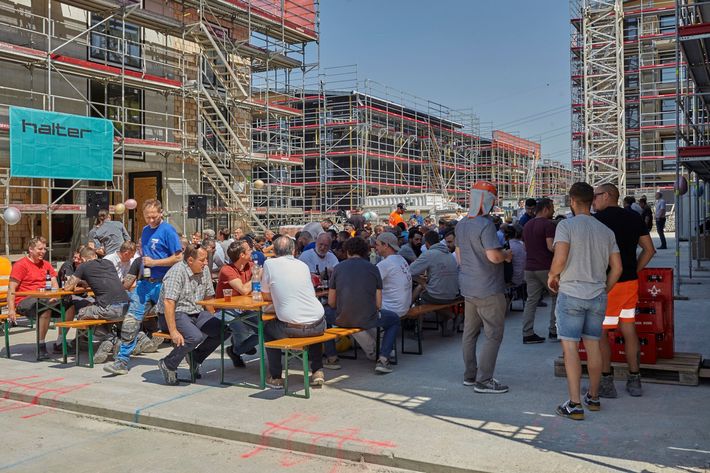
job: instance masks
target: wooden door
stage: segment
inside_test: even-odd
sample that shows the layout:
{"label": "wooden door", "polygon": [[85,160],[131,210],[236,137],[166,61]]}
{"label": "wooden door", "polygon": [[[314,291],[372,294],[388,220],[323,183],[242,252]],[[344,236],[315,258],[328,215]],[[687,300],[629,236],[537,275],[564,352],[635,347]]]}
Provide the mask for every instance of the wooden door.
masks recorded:
{"label": "wooden door", "polygon": [[162,191],[162,177],[161,172],[151,172],[129,173],[129,198],[135,199],[138,204],[137,208],[130,215],[132,227],[132,240],[137,242],[141,235],[142,229],[146,224],[141,210],[143,202],[149,199],[161,199]]}

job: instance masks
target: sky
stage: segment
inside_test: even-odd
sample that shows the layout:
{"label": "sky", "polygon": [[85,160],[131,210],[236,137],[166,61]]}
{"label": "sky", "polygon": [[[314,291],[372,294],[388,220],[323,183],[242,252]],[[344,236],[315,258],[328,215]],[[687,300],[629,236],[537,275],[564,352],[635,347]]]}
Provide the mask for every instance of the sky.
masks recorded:
{"label": "sky", "polygon": [[569,7],[567,0],[437,0],[320,0],[320,68],[356,65],[358,80],[368,79],[454,109],[472,109],[481,121],[481,132],[499,129],[542,143],[542,157],[570,163]]}

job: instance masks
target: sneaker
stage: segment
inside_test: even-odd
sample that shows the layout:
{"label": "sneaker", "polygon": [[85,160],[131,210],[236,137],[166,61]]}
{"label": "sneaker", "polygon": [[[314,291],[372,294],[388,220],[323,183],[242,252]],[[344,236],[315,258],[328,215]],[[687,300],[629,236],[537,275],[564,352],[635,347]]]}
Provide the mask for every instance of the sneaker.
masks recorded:
{"label": "sneaker", "polygon": [[642,396],[641,378],[640,374],[629,374],[626,385],[626,389],[630,395],[634,397],[638,397]]}
{"label": "sneaker", "polygon": [[258,352],[257,351],[256,347],[253,347],[245,352],[246,355],[254,355]]}
{"label": "sneaker", "polygon": [[378,374],[387,374],[392,372],[393,371],[390,364],[388,360],[378,360],[376,364],[375,371]]}
{"label": "sneaker", "polygon": [[49,360],[51,357],[47,350],[45,345],[40,345],[40,347],[38,355],[38,360],[42,361],[47,360]]}
{"label": "sneaker", "polygon": [[267,377],[266,384],[269,387],[273,389],[283,389],[284,385],[284,381],[283,378],[277,378]]}
{"label": "sneaker", "polygon": [[478,393],[487,393],[500,394],[508,392],[509,387],[501,384],[498,380],[492,378],[484,382],[476,382],[474,385],[474,391]]}
{"label": "sneaker", "polygon": [[225,351],[231,360],[235,368],[245,368],[246,366],[240,355],[236,355],[233,351],[231,346],[227,347]]}
{"label": "sneaker", "polygon": [[523,339],[523,343],[526,344],[533,344],[542,343],[546,340],[544,339],[546,338],[538,336],[537,334],[532,334],[534,335],[524,336]]}
{"label": "sneaker", "polygon": [[474,386],[476,383],[475,379],[473,378],[464,378],[463,383],[464,386]]}
{"label": "sneaker", "polygon": [[557,333],[555,332],[549,332],[548,335],[548,339],[551,341],[557,341],[558,339]]}
{"label": "sneaker", "polygon": [[341,369],[341,364],[340,366],[339,360],[337,356],[333,357],[327,357],[323,364],[323,367],[327,369],[333,370],[337,370]]}
{"label": "sneaker", "polygon": [[161,337],[157,337],[153,336],[151,339],[153,343],[153,345],[155,349],[154,351],[156,351],[165,340]]}
{"label": "sneaker", "polygon": [[597,411],[601,410],[601,404],[599,398],[600,397],[592,398],[587,390],[583,398],[583,403],[587,408],[588,410],[593,411]]}
{"label": "sneaker", "polygon": [[541,299],[538,303],[537,306],[538,307],[544,308],[548,306],[548,304]]}
{"label": "sneaker", "polygon": [[177,371],[168,369],[163,360],[162,359],[158,361],[158,366],[164,378],[166,384],[174,386],[179,385],[179,382],[177,378]]}
{"label": "sneaker", "polygon": [[127,362],[121,360],[117,360],[110,364],[106,365],[103,369],[107,372],[112,374],[119,375],[123,375],[128,374],[128,370],[129,371]]}
{"label": "sneaker", "polygon": [[[55,343],[57,342],[53,343],[53,353],[57,354],[61,354],[63,353],[62,348],[62,343]],[[74,344],[69,341],[67,341],[67,352],[69,353],[75,350],[75,348]]]}
{"label": "sneaker", "polygon": [[197,363],[193,364],[189,363],[191,358],[188,354],[185,358],[185,362],[187,363],[189,369],[195,380],[203,378],[202,377],[200,372],[200,368],[201,364]]}
{"label": "sneaker", "polygon": [[322,386],[325,382],[325,378],[323,370],[318,370],[312,374],[311,381],[311,386]]}
{"label": "sneaker", "polygon": [[616,398],[618,395],[614,384],[614,380],[613,373],[609,375],[602,375],[599,390],[599,397],[604,398]]}
{"label": "sneaker", "polygon": [[109,356],[113,354],[113,343],[109,340],[105,340],[100,344],[98,349],[94,355],[93,364],[101,364],[106,362]]}
{"label": "sneaker", "polygon": [[579,404],[572,406],[569,400],[564,402],[564,403],[557,407],[556,412],[560,416],[575,420],[584,420],[584,410],[581,404]]}

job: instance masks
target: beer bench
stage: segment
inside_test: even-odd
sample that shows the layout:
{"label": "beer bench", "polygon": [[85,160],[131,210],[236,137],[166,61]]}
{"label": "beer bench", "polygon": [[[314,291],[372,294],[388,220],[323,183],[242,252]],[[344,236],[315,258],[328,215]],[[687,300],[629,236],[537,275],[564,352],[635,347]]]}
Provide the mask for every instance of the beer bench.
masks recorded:
{"label": "beer bench", "polygon": [[284,363],[285,368],[284,389],[286,394],[289,395],[288,386],[288,373],[289,359],[294,358],[301,359],[303,368],[305,395],[301,396],[291,393],[292,396],[299,397],[310,398],[310,390],[308,349],[310,346],[322,343],[336,339],[337,335],[327,332],[322,335],[311,337],[285,338],[267,342],[263,345],[267,348],[282,350],[285,358]]}
{"label": "beer bench", "polygon": [[417,337],[418,351],[409,351],[405,350],[405,339],[404,330],[402,330],[401,351],[404,354],[415,354],[420,355],[423,353],[422,344],[422,322],[423,316],[427,313],[434,312],[451,308],[452,309],[456,307],[463,302],[463,298],[457,298],[454,302],[446,304],[423,304],[412,307],[401,319],[403,321],[407,319],[416,321],[415,330]]}

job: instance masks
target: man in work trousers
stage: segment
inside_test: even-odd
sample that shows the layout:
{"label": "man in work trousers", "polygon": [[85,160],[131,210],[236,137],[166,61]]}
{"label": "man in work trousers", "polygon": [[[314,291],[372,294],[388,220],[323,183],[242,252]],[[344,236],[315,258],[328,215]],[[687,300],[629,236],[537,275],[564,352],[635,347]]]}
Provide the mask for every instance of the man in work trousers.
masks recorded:
{"label": "man in work trousers", "polygon": [[[525,277],[528,296],[524,306],[523,323],[523,344],[543,343],[545,339],[534,332],[535,313],[543,292],[547,285],[547,279],[553,256],[552,250],[556,227],[551,219],[554,214],[554,202],[548,198],[543,198],[536,202],[535,217],[527,223],[523,231],[523,238],[526,250]],[[551,308],[548,335],[551,340],[557,339],[555,314],[556,302],[556,294],[551,294]]]}
{"label": "man in work trousers", "polygon": [[[618,206],[619,194],[618,188],[612,184],[602,184],[595,189],[594,199],[595,217],[614,232],[617,245],[621,254],[622,273],[618,281],[609,293],[603,328],[604,332],[600,341],[600,346],[602,357],[602,379],[599,393],[600,397],[609,398],[617,397],[611,365],[611,351],[606,331],[619,328],[624,340],[624,348],[629,370],[626,388],[631,396],[642,396],[639,360],[639,342],[635,325],[635,311],[638,300],[638,272],[646,266],[656,252],[647,228],[642,218],[637,212],[624,209]],[[637,246],[641,246],[642,252],[637,256]]]}
{"label": "man in work trousers", "polygon": [[[497,189],[490,182],[480,181],[475,183],[471,191],[471,203],[468,216],[459,221],[455,228],[456,254],[460,265],[459,280],[460,290],[465,299],[465,316],[462,346],[465,369],[463,385],[474,387],[474,391],[480,393],[505,393],[510,389],[493,378],[498,351],[503,338],[506,308],[505,287],[503,263],[512,261],[512,251],[503,249],[496,234],[495,226],[489,215],[497,197]],[[476,357],[476,344],[482,327],[486,336],[486,341],[481,350],[480,361]]]}
{"label": "man in work trousers", "polygon": [[661,243],[658,249],[667,249],[666,238],[665,239],[664,229],[666,221],[666,203],[661,192],[657,192],[655,195],[656,199],[655,208],[655,217],[657,232]]}
{"label": "man in work trousers", "polygon": [[589,387],[583,402],[590,411],[598,411],[601,407],[598,394],[602,360],[599,346],[607,301],[607,295],[622,273],[621,260],[613,232],[591,215],[590,210],[594,196],[594,190],[588,183],[578,182],[571,186],[569,193],[571,207],[574,217],[561,221],[557,226],[554,243],[554,255],[548,278],[548,285],[551,291],[558,293],[556,309],[558,337],[562,344],[569,399],[557,407],[556,414],[575,420],[584,420],[580,385],[582,369],[578,351],[579,340],[583,337],[588,359]]}
{"label": "man in work trousers", "polygon": [[214,316],[212,312],[197,304],[198,301],[214,298],[215,292],[208,267],[208,254],[206,249],[193,245],[188,245],[185,249],[182,261],[170,268],[165,275],[160,299],[156,308],[159,314],[163,314],[167,328],[174,346],[173,350],[164,358],[159,361],[158,366],[164,377],[165,383],[169,385],[178,385],[177,372],[178,365],[189,353],[194,352],[190,370],[199,378],[199,367],[204,361],[220,344],[221,320]]}
{"label": "man in work trousers", "polygon": [[144,268],[150,268],[150,277],[145,272],[141,275],[131,296],[131,302],[121,330],[121,346],[115,362],[105,366],[104,370],[110,373],[119,375],[128,373],[128,360],[135,346],[136,340],[148,303],[157,304],[160,294],[163,279],[169,268],[181,260],[182,246],[176,230],[169,224],[163,221],[161,201],[155,199],[147,199],[142,206],[143,215],[147,225],[143,228],[141,236],[142,262]]}

